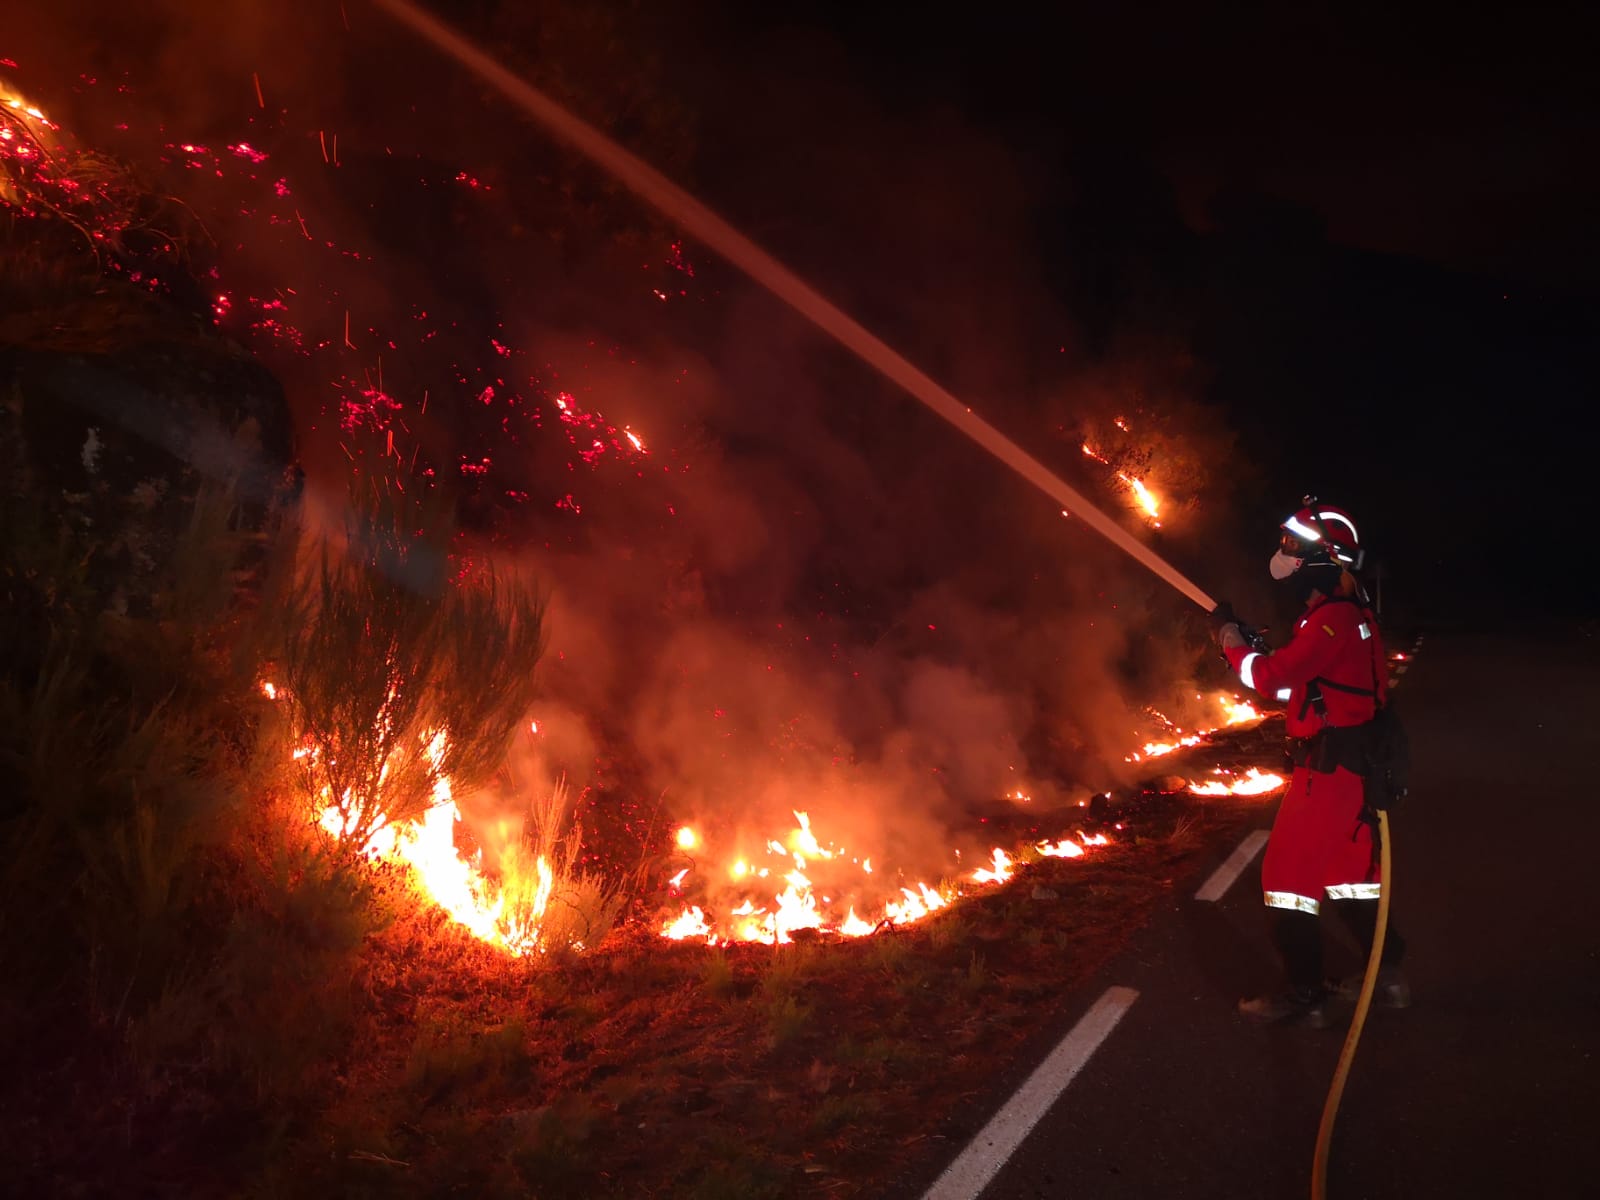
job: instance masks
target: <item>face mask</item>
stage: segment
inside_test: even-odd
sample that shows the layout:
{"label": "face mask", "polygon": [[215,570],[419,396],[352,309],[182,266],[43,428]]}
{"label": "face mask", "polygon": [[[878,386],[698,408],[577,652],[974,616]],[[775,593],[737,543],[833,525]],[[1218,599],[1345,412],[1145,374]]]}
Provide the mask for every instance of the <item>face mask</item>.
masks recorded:
{"label": "face mask", "polygon": [[1304,560],[1300,558],[1292,557],[1280,550],[1274,554],[1269,563],[1269,570],[1274,580],[1282,581],[1288,578],[1302,567]]}

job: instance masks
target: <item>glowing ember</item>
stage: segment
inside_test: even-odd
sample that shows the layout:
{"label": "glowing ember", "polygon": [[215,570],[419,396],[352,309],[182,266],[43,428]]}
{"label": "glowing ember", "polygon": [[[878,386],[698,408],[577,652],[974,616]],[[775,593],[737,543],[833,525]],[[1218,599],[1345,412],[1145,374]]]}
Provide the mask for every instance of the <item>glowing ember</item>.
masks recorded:
{"label": "glowing ember", "polygon": [[[1224,795],[1257,795],[1276,791],[1284,785],[1285,781],[1281,776],[1250,767],[1242,777],[1235,778],[1230,782],[1224,779],[1209,780],[1203,783],[1191,783],[1189,789],[1192,794],[1209,796]],[[1214,773],[1221,775],[1229,774],[1218,767]]]}
{"label": "glowing ember", "polygon": [[697,836],[692,828],[685,826],[676,831],[676,845],[685,850],[694,848],[698,841]]}

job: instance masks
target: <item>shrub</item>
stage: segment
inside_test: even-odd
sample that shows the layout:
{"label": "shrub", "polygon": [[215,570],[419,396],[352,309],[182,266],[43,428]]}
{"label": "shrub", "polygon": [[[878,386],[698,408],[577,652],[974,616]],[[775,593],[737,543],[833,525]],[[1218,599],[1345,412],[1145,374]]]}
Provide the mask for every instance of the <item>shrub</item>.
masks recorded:
{"label": "shrub", "polygon": [[342,538],[314,538],[274,589],[276,618],[269,648],[285,691],[286,716],[307,751],[298,759],[305,795],[338,811],[343,842],[358,850],[382,827],[415,819],[435,803],[446,783],[460,792],[482,785],[502,765],[510,740],[537,695],[535,668],[542,652],[543,600],[527,582],[499,577],[488,563],[461,573],[448,554],[449,515],[437,498],[414,500],[391,480],[358,475]]}

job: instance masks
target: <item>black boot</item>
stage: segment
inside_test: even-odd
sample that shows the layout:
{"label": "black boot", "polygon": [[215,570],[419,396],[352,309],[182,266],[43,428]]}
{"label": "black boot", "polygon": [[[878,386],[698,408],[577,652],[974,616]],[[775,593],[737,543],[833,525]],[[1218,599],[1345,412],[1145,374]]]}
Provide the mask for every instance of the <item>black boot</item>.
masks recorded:
{"label": "black boot", "polygon": [[[1392,1009],[1405,1009],[1412,1003],[1411,987],[1401,965],[1406,953],[1407,943],[1391,920],[1387,926],[1373,998],[1374,1006]],[[1372,900],[1352,900],[1334,902],[1341,918],[1355,935],[1366,959],[1370,959],[1370,951],[1376,933],[1377,903]],[[1336,989],[1340,995],[1353,1002],[1359,995],[1364,975],[1358,974],[1339,982]]]}
{"label": "black boot", "polygon": [[1279,992],[1239,1001],[1239,1013],[1247,1019],[1259,1024],[1302,1024],[1312,1028],[1326,1028],[1339,1023],[1345,1014],[1347,1006],[1340,994],[1320,985],[1309,987],[1288,987]]}
{"label": "black boot", "polygon": [[1336,1023],[1347,1008],[1337,992],[1325,986],[1322,980],[1322,934],[1319,916],[1296,909],[1271,909],[1273,939],[1281,955],[1288,984],[1282,991],[1240,1001],[1238,1008],[1242,1016],[1259,1023],[1297,1023],[1320,1029]]}

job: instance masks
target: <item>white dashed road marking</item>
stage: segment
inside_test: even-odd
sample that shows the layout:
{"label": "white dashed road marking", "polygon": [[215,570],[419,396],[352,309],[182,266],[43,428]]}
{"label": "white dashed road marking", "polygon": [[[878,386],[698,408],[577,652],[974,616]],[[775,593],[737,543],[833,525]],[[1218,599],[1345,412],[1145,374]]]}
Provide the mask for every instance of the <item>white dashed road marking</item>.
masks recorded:
{"label": "white dashed road marking", "polygon": [[1116,985],[1107,990],[924,1195],[923,1200],[976,1200],[1042,1117],[1071,1082],[1139,996],[1137,990]]}
{"label": "white dashed road marking", "polygon": [[1197,901],[1217,901],[1223,898],[1243,871],[1261,850],[1268,840],[1268,830],[1258,830],[1251,833],[1217,869],[1207,880],[1195,895]]}

